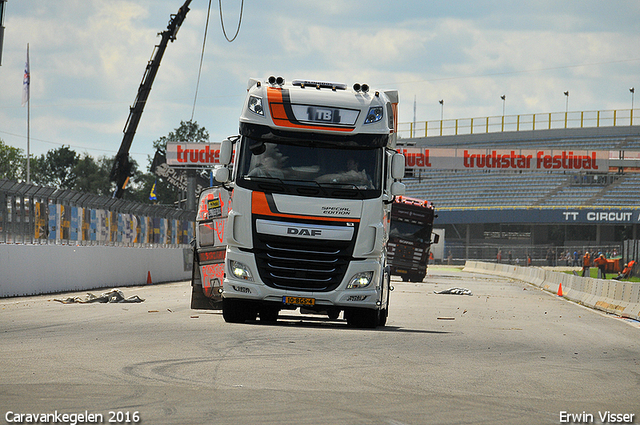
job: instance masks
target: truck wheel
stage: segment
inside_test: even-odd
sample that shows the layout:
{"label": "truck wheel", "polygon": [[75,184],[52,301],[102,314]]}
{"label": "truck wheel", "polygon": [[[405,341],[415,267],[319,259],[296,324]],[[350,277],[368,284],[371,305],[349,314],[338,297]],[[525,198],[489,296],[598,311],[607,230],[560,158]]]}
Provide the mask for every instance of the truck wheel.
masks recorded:
{"label": "truck wheel", "polygon": [[357,308],[345,310],[345,316],[348,325],[352,327],[363,328],[374,328],[378,326],[380,322],[381,314],[381,310],[373,309]]}
{"label": "truck wheel", "polygon": [[378,326],[380,326],[384,327],[386,324],[387,319],[388,315],[388,308],[386,309],[380,310],[380,314]]}
{"label": "truck wheel", "polygon": [[279,313],[279,309],[274,307],[262,307],[259,311],[259,315],[261,323],[262,322],[269,323],[273,323],[277,322],[278,317]]}
{"label": "truck wheel", "polygon": [[248,320],[254,320],[256,317],[256,311],[247,303],[243,301],[234,299],[223,298],[222,303],[223,317],[226,323],[243,323]]}
{"label": "truck wheel", "polygon": [[337,320],[340,314],[340,310],[338,309],[329,309],[327,313],[330,320]]}

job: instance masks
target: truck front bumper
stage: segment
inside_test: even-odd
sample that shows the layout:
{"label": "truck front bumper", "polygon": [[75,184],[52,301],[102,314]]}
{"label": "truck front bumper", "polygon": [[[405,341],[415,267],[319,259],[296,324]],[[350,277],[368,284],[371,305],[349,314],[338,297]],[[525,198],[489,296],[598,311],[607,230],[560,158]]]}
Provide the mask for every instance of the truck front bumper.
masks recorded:
{"label": "truck front bumper", "polygon": [[[380,261],[372,259],[356,260],[350,262],[342,282],[336,289],[328,292],[281,289],[268,286],[261,281],[253,254],[229,248],[227,252],[226,274],[223,286],[223,298],[230,298],[241,299],[272,304],[276,303],[281,304],[283,308],[300,306],[305,307],[305,303],[312,303],[317,308],[328,307],[338,307],[342,309],[353,307],[376,309],[381,308],[383,273]],[[374,272],[370,284],[363,288],[346,289],[353,277],[360,273],[369,271]],[[250,273],[250,278],[239,278],[234,275],[231,266],[232,261],[243,265]]]}

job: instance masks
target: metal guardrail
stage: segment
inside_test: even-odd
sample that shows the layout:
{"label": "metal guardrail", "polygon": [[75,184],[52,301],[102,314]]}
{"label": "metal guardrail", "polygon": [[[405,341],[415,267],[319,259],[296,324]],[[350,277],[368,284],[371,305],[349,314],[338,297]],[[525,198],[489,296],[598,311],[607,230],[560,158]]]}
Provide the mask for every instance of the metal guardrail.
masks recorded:
{"label": "metal guardrail", "polygon": [[182,210],[164,206],[152,205],[67,190],[39,186],[0,179],[0,243],[33,244],[92,245],[144,247],[179,247],[189,245],[195,234],[195,212]]}
{"label": "metal guardrail", "polygon": [[403,138],[426,137],[449,135],[482,134],[509,131],[521,131],[542,130],[566,128],[585,128],[625,126],[630,126],[640,124],[640,109],[621,109],[617,110],[586,111],[542,113],[497,116],[426,121],[398,123],[398,137]]}

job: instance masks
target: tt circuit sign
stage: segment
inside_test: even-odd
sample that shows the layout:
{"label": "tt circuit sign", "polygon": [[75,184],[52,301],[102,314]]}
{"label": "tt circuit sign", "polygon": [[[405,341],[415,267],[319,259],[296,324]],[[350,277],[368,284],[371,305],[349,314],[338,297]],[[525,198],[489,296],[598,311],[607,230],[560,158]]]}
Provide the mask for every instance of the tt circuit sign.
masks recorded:
{"label": "tt circuit sign", "polygon": [[576,210],[572,211],[571,210],[562,212],[565,223],[586,223],[609,224],[629,224],[640,223],[640,212],[636,210]]}
{"label": "tt circuit sign", "polygon": [[445,224],[493,223],[512,224],[518,223],[525,224],[569,224],[586,225],[590,224],[603,225],[627,225],[640,224],[640,208],[604,208],[590,207],[569,209],[565,208],[532,207],[520,208],[507,208],[501,207],[484,209],[470,208],[438,209],[438,222]]}

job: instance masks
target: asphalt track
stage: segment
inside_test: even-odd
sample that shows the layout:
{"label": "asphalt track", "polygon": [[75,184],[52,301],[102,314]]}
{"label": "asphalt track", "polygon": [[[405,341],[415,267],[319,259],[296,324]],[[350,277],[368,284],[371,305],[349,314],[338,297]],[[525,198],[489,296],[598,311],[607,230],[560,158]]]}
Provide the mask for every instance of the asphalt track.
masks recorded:
{"label": "asphalt track", "polygon": [[[563,424],[570,414],[584,414],[585,423],[615,423],[600,420],[600,413],[621,414],[608,419],[631,419],[625,423],[640,423],[640,329],[637,324],[592,311],[518,281],[464,272],[451,268],[431,268],[423,284],[394,282],[387,327],[372,330],[350,329],[345,321],[283,312],[277,324],[226,324],[219,312],[190,310],[190,284],[186,282],[122,289],[126,297],[137,295],[146,300],[138,304],[62,304],[53,300],[85,293],[0,299],[0,423],[27,423],[25,414],[86,414],[84,423],[132,423],[134,418],[144,424],[534,424]],[[433,293],[454,287],[469,289],[473,295],[446,295]],[[52,423],[65,423],[59,415]]]}

